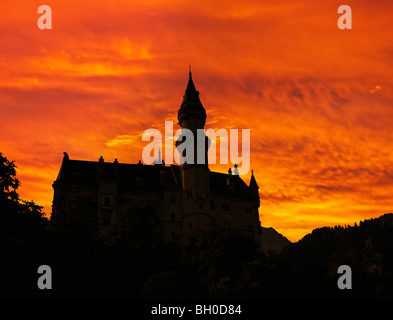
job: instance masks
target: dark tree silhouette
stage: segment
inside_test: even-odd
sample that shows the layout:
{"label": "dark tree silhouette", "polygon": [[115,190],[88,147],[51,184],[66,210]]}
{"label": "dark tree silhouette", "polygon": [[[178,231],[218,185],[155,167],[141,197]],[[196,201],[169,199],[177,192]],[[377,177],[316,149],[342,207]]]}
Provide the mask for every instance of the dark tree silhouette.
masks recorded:
{"label": "dark tree silhouette", "polygon": [[7,219],[8,215],[13,211],[15,212],[19,203],[19,196],[17,190],[20,185],[19,181],[16,177],[16,166],[13,161],[10,161],[0,153],[0,206],[2,217],[2,219]]}
{"label": "dark tree silhouette", "polygon": [[109,240],[115,243],[125,246],[130,249],[136,250],[141,253],[151,250],[152,247],[158,244],[160,231],[160,218],[156,211],[155,207],[142,201],[135,201],[124,210],[117,215],[115,224],[109,233]]}
{"label": "dark tree silhouette", "polygon": [[2,215],[3,213],[2,219],[13,218],[16,214],[23,215],[34,216],[38,218],[42,218],[44,214],[42,211],[43,207],[38,205],[33,201],[21,200],[17,191],[21,184],[16,175],[16,166],[14,161],[10,161],[0,153],[0,211]]}
{"label": "dark tree silhouette", "polygon": [[27,231],[26,229],[20,228],[23,226],[27,228],[44,227],[48,221],[44,216],[42,209],[43,207],[38,205],[33,201],[28,201],[20,199],[17,191],[21,184],[16,175],[16,166],[14,162],[9,160],[0,153],[0,211],[2,222],[0,229],[3,235],[13,233],[19,235],[20,231]]}
{"label": "dark tree silhouette", "polygon": [[178,261],[174,266],[161,270],[148,279],[144,288],[144,293],[146,297],[159,299],[178,298],[188,298],[192,299],[199,298],[220,298],[222,299],[245,298],[246,294],[246,289],[244,285],[243,271],[246,265],[258,257],[257,247],[252,239],[231,229],[223,228],[218,228],[213,225],[208,230],[199,230],[191,240],[189,244],[182,248]]}
{"label": "dark tree silhouette", "polygon": [[41,206],[37,205],[34,201],[28,201],[20,199],[18,189],[21,184],[16,175],[16,166],[14,162],[9,160],[0,152],[0,216],[1,220],[0,227],[0,251],[2,254],[2,262],[0,265],[0,273],[7,276],[3,278],[0,294],[0,296],[8,296],[29,294],[32,282],[35,278],[32,275],[36,259],[42,255],[45,247],[45,240],[47,231],[48,221],[44,216]]}

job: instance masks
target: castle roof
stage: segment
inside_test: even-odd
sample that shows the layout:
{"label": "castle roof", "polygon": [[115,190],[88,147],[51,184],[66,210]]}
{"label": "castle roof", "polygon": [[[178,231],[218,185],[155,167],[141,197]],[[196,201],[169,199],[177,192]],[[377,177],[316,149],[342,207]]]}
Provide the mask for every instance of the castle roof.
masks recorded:
{"label": "castle roof", "polygon": [[[135,164],[130,164],[114,162],[94,161],[72,160],[65,156],[57,178],[56,183],[75,185],[82,187],[97,187],[100,180],[117,183],[119,192],[133,192],[138,190],[149,192],[159,192],[165,187],[176,187],[181,188],[181,181],[180,166],[176,165],[164,166],[166,165],[145,165],[141,163]],[[210,171],[210,191],[212,195],[220,196],[233,195],[234,191],[236,196],[242,198],[251,198],[252,195],[246,183],[238,176],[231,176],[234,189],[231,190],[228,185],[228,174]]]}

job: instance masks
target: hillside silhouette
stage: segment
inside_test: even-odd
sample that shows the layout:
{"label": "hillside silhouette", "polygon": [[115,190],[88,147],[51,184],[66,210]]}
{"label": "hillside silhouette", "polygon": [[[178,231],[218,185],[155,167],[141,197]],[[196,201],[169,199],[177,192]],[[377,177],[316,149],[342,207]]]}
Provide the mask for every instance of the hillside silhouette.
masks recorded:
{"label": "hillside silhouette", "polygon": [[[291,266],[291,271],[297,278],[305,280],[302,292],[304,296],[308,296],[307,292],[320,289],[320,283],[325,288],[321,294],[328,297],[365,298],[393,298],[393,214],[389,213],[376,218],[362,221],[357,225],[344,227],[340,226],[317,228],[298,242],[284,248],[280,257]],[[353,280],[353,289],[348,292],[337,291],[334,279],[337,279],[337,268],[341,265],[348,265],[352,268]]]}
{"label": "hillside silhouette", "polygon": [[[181,247],[176,243],[163,243],[156,234],[160,221],[154,207],[142,202],[136,202],[129,206],[106,236],[99,236],[92,210],[87,206],[75,207],[71,221],[50,221],[46,219],[39,205],[19,198],[18,190],[20,183],[16,176],[16,165],[0,154],[0,249],[2,253],[0,272],[4,275],[0,289],[0,298],[75,298],[88,299],[92,298],[177,299],[228,299],[335,298],[339,299],[370,298],[393,298],[393,214],[386,214],[378,218],[363,221],[356,225],[318,228],[296,243],[291,243],[272,229],[262,228],[262,246],[249,237],[229,228],[219,228],[216,224],[200,232],[185,246]],[[37,267],[46,264],[53,269],[53,290],[40,290],[37,286]],[[340,290],[337,286],[337,270],[340,265],[350,265],[353,277],[351,290]],[[269,248],[267,255],[263,242],[275,239],[273,245],[264,244]]]}

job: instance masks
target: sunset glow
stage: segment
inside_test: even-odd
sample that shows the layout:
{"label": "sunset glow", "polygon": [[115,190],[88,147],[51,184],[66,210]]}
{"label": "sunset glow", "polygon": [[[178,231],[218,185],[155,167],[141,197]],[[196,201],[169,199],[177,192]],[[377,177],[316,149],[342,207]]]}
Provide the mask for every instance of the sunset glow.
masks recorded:
{"label": "sunset glow", "polygon": [[[100,155],[107,161],[135,163],[142,159],[142,150],[147,143],[141,140],[143,131],[154,127],[164,133],[164,120],[172,120],[177,131],[177,115],[188,79],[188,65],[192,65],[193,79],[207,113],[206,128],[251,129],[251,166],[260,188],[261,206],[259,210],[262,226],[274,228],[292,241],[296,241],[317,227],[349,224],[393,211],[393,27],[391,22],[393,3],[387,0],[344,2],[352,8],[353,30],[339,30],[337,25],[339,1],[255,1],[133,1],[26,1],[17,0],[3,4],[0,14],[0,122],[0,152],[18,166],[18,177],[21,181],[20,196],[44,206],[44,212],[50,215],[53,195],[52,183],[57,177],[64,151],[73,159],[98,161]],[[53,14],[53,30],[37,29],[37,8],[43,4],[51,5]],[[211,170],[226,172],[230,165],[210,165]],[[249,183],[250,173],[242,178]]]}

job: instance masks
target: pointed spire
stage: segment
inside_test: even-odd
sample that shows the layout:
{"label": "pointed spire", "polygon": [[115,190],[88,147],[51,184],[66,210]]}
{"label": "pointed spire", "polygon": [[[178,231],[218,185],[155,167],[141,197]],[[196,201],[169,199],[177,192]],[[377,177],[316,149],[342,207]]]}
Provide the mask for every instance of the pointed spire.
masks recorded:
{"label": "pointed spire", "polygon": [[[191,65],[189,65],[189,78],[184,98],[187,96],[187,99],[188,97],[190,101],[199,101],[200,104],[199,97],[199,93],[196,89],[192,79]],[[184,100],[183,101],[184,103]]]}
{"label": "pointed spire", "polygon": [[206,118],[206,112],[201,102],[199,97],[199,93],[196,89],[192,78],[191,65],[189,67],[189,77],[187,85],[181,106],[178,112],[178,117],[179,123],[188,118],[192,118],[196,117],[201,119],[204,125]]}
{"label": "pointed spire", "polygon": [[259,199],[259,187],[257,183],[252,170],[252,173],[249,186],[250,194],[250,195],[256,199]]}
{"label": "pointed spire", "polygon": [[253,171],[252,169],[252,173],[249,186],[250,188],[254,188],[259,189],[259,187],[254,176]]}

